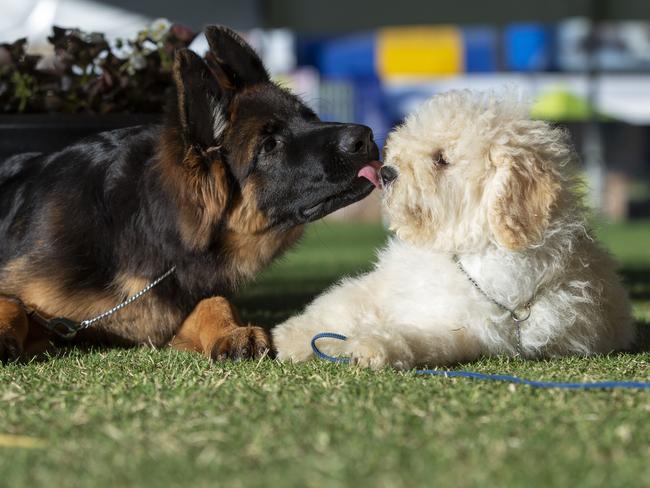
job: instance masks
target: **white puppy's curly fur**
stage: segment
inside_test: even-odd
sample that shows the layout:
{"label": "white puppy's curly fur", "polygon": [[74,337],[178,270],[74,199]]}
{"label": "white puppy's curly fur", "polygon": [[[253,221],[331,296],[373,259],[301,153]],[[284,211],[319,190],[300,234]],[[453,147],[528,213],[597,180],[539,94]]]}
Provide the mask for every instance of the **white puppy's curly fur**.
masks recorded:
{"label": "white puppy's curly fur", "polygon": [[[384,162],[397,169],[399,176],[384,192],[384,207],[395,235],[380,254],[374,271],[356,278],[347,278],[316,299],[303,312],[275,328],[273,336],[280,360],[304,361],[312,357],[310,340],[318,331],[340,332],[350,338],[345,342],[323,339],[319,344],[324,352],[334,355],[350,355],[357,364],[377,368],[387,365],[405,369],[420,365],[439,366],[501,354],[532,358],[604,353],[629,347],[634,335],[628,296],[615,272],[616,262],[591,237],[571,165],[574,154],[564,132],[546,123],[528,119],[528,105],[513,95],[454,91],[434,96],[389,136]],[[489,296],[521,314],[525,303],[532,299],[530,319],[522,322],[519,335],[512,317],[479,292],[453,259],[457,256],[466,271]]]}

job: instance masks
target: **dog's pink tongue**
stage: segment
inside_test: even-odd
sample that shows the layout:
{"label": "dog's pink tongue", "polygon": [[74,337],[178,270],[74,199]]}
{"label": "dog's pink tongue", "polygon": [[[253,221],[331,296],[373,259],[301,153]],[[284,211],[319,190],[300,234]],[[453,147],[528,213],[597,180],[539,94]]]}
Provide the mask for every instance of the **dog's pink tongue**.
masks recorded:
{"label": "dog's pink tongue", "polygon": [[381,167],[381,163],[377,161],[374,161],[363,167],[359,171],[357,176],[365,178],[369,180],[377,189],[380,185],[378,173],[379,168]]}

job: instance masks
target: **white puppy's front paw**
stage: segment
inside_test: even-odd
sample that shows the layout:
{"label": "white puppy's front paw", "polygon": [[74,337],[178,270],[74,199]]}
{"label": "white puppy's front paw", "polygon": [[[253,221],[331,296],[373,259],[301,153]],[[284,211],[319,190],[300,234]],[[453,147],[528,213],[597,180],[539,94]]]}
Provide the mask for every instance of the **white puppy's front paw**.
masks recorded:
{"label": "white puppy's front paw", "polygon": [[313,353],[311,347],[311,342],[312,334],[305,326],[300,327],[298,317],[295,317],[277,326],[272,330],[273,346],[276,352],[276,357],[282,361],[303,362],[313,358]]}
{"label": "white puppy's front paw", "polygon": [[402,370],[407,370],[413,368],[413,354],[404,342],[398,338],[393,338],[391,343],[386,337],[368,335],[358,337],[350,338],[346,341],[345,350],[352,363],[359,366],[377,370],[389,366]]}
{"label": "white puppy's front paw", "polygon": [[346,346],[350,359],[351,363],[361,367],[368,368],[375,370],[381,369],[389,364],[388,353],[386,348],[380,339],[368,336],[353,338],[348,339]]}

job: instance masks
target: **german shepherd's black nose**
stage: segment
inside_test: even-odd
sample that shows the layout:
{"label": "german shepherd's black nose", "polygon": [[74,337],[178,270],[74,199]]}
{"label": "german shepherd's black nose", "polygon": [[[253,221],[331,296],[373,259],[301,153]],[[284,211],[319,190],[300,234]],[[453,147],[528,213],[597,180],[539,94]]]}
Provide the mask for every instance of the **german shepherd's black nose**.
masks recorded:
{"label": "german shepherd's black nose", "polygon": [[373,134],[371,128],[361,125],[347,125],[344,130],[341,131],[339,136],[338,147],[341,152],[361,155],[368,154],[373,143]]}

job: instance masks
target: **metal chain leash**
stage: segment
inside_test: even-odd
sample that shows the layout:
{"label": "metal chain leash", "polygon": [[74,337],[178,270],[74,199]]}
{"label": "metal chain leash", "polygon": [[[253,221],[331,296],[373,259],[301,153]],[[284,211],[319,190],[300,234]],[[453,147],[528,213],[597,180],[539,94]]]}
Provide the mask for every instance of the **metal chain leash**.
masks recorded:
{"label": "metal chain leash", "polygon": [[531,297],[528,301],[524,303],[523,308],[525,312],[521,317],[517,314],[516,309],[512,309],[506,306],[489,295],[467,271],[463,266],[460,259],[457,255],[453,255],[453,259],[459,269],[479,292],[489,301],[504,311],[508,312],[515,323],[515,329],[517,337],[518,348],[521,354],[522,347],[521,344],[521,322],[528,320],[531,314],[531,308],[536,296]]}
{"label": "metal chain leash", "polygon": [[177,266],[172,266],[168,271],[152,282],[143,289],[123,302],[97,316],[90,319],[81,321],[79,330],[85,329],[91,326],[95,323],[113,314],[137,300],[147,293],[172,274],[175,270]]}
{"label": "metal chain leash", "polygon": [[92,326],[97,322],[110,316],[139,299],[150,291],[164,280],[174,273],[176,266],[172,266],[169,270],[135,294],[114,307],[92,318],[77,322],[65,317],[58,317],[47,319],[41,316],[36,311],[32,310],[29,314],[33,317],[43,326],[65,339],[71,339],[79,332]]}

